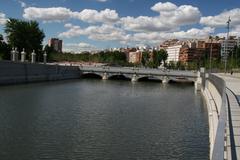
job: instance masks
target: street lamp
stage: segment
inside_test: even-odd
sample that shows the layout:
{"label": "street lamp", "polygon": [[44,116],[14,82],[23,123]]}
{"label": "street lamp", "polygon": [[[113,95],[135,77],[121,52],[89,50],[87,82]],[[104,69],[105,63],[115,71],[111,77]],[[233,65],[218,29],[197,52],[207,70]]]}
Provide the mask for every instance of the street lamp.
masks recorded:
{"label": "street lamp", "polygon": [[212,42],[213,40],[211,36],[210,39],[211,37],[210,42],[210,63],[209,61],[210,65],[209,63],[210,74],[212,71]]}
{"label": "street lamp", "polygon": [[230,16],[227,22],[227,31],[228,29],[227,34],[227,41],[226,39],[224,48],[225,52],[225,56],[224,54],[225,62],[225,75],[226,73],[227,68],[227,64],[228,52],[227,54],[228,50],[229,49],[226,50],[227,45],[228,46],[229,33],[230,27],[230,23],[231,21]]}

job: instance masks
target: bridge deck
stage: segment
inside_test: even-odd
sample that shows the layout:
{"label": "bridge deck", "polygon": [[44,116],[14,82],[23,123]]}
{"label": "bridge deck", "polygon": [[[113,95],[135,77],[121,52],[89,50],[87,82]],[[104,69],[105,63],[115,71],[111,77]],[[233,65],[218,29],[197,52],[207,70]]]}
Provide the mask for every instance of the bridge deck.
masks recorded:
{"label": "bridge deck", "polygon": [[197,78],[197,73],[192,71],[187,71],[169,70],[156,69],[140,68],[139,68],[121,67],[79,67],[81,71],[86,72],[105,73],[103,72],[112,73],[116,73],[129,74],[133,74],[135,73],[141,75],[148,75],[161,76],[165,76],[182,77]]}

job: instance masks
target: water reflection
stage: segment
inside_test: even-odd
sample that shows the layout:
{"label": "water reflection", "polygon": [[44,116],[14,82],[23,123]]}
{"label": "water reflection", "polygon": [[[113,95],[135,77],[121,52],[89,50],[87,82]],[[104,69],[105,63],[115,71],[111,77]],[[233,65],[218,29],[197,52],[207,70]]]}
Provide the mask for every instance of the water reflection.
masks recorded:
{"label": "water reflection", "polygon": [[107,81],[83,79],[78,81],[72,81],[35,84],[0,87],[0,144],[0,153],[1,159],[7,160],[22,159],[26,160],[45,159],[84,159],[91,160],[95,159],[114,160],[143,159],[141,160],[158,159],[208,159],[208,135],[207,112],[200,95],[194,93],[194,87],[191,85],[168,84],[139,82],[133,84],[128,81]]}

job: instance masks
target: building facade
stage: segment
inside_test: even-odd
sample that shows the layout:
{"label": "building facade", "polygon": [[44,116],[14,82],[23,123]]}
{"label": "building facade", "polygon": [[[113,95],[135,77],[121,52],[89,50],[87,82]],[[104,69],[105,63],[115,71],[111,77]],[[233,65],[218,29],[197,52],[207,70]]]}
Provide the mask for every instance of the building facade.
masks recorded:
{"label": "building facade", "polygon": [[142,55],[143,54],[139,51],[135,51],[137,52],[129,52],[129,54],[128,59],[129,63],[133,63],[136,64],[141,63]]}
{"label": "building facade", "polygon": [[230,53],[235,49],[233,48],[237,45],[237,41],[233,39],[230,39],[226,40],[222,40],[221,43],[221,56],[223,59],[223,60],[228,57],[229,53]]}
{"label": "building facade", "polygon": [[166,48],[166,49],[168,56],[167,63],[172,62],[170,61],[174,62],[178,62],[179,61],[179,57],[180,51],[182,47],[182,45],[174,45],[176,46],[171,46]]}
{"label": "building facade", "polygon": [[179,56],[179,61],[184,63],[193,62],[200,62],[203,57],[205,53],[205,49],[203,48],[191,48],[183,47],[185,48],[181,48]]}
{"label": "building facade", "polygon": [[48,45],[49,47],[53,47],[54,50],[58,52],[62,52],[62,40],[55,38],[51,38],[50,40],[49,38]]}

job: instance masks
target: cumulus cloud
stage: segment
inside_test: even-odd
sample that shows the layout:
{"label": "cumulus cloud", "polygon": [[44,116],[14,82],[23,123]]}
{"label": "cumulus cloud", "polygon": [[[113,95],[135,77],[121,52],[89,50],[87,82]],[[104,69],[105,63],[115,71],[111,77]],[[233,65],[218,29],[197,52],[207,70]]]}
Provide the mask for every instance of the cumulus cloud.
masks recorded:
{"label": "cumulus cloud", "polygon": [[0,25],[4,25],[6,23],[7,19],[5,14],[1,12],[0,13]]}
{"label": "cumulus cloud", "polygon": [[210,16],[202,17],[200,21],[201,24],[212,27],[226,27],[227,23],[225,22],[227,22],[229,17],[231,17],[231,25],[234,27],[240,25],[240,8],[236,8],[228,11],[225,11],[219,14],[214,16]]}
{"label": "cumulus cloud", "polygon": [[59,37],[64,38],[68,38],[77,37],[83,35],[87,36],[89,39],[103,41],[125,41],[129,39],[129,35],[123,30],[124,29],[118,28],[112,25],[104,24],[100,26],[90,26],[86,28],[82,28],[79,26],[75,26],[71,24],[65,24],[65,27],[69,29],[65,32],[59,34]]}
{"label": "cumulus cloud", "polygon": [[119,17],[118,18],[118,13],[114,10],[106,9],[99,12],[95,10],[89,9],[84,9],[83,11],[79,12],[73,12],[72,14],[74,18],[77,18],[83,21],[90,23],[100,22],[107,23],[112,23],[118,21]]}
{"label": "cumulus cloud", "polygon": [[[232,36],[236,36],[240,37],[240,25],[238,25],[233,28],[235,29],[230,30],[229,35]],[[227,33],[218,33],[217,36],[222,37],[227,37]]]}
{"label": "cumulus cloud", "polygon": [[95,46],[88,43],[80,42],[82,43],[67,43],[63,45],[63,50],[69,52],[76,52],[74,53],[85,51],[90,51],[98,49],[95,47]]}
{"label": "cumulus cloud", "polygon": [[41,20],[47,22],[55,22],[67,20],[71,18],[77,19],[90,23],[102,22],[103,23],[112,23],[117,21],[118,19],[118,13],[114,10],[107,9],[100,11],[89,9],[84,9],[83,11],[79,12],[74,12],[67,8],[61,7],[43,8],[31,7],[27,7],[29,8],[25,8],[24,11],[23,17],[26,19],[31,20]]}
{"label": "cumulus cloud", "polygon": [[169,39],[199,39],[204,38],[208,36],[212,33],[214,32],[214,28],[206,27],[202,29],[192,28],[186,31],[168,32],[159,33],[161,32],[142,33],[136,33],[132,35],[131,40],[131,41],[144,43],[153,44],[158,44],[163,41]]}
{"label": "cumulus cloud", "polygon": [[123,44],[138,43],[159,44],[160,42],[170,38],[185,39],[195,39],[204,38],[208,36],[213,33],[215,32],[214,28],[209,27],[205,27],[201,29],[193,28],[190,29],[186,31],[164,32],[144,32],[132,33],[128,33],[123,29],[112,25],[108,25],[104,24],[100,26],[91,26],[84,28],[79,27],[81,26],[75,26],[71,24],[65,24],[65,26],[68,30],[65,32],[59,34],[59,37],[64,38],[69,38],[81,36],[83,35],[88,37],[89,39],[101,41],[117,41]]}
{"label": "cumulus cloud", "polygon": [[71,17],[72,11],[69,9],[62,7],[43,8],[31,7],[27,7],[29,8],[25,8],[24,11],[23,17],[26,19],[31,20],[42,20],[47,22],[48,21],[61,21],[69,19]]}
{"label": "cumulus cloud", "polygon": [[160,2],[156,4],[152,7],[150,8],[154,11],[159,12],[166,12],[170,11],[170,12],[178,8],[177,7],[175,4],[174,4],[170,2],[167,2],[165,3]]}
{"label": "cumulus cloud", "polygon": [[214,33],[215,29],[210,27],[205,27],[202,29],[193,28],[186,31],[173,32],[173,36],[179,39],[194,39],[198,38],[199,39],[208,37],[209,35]]}
{"label": "cumulus cloud", "polygon": [[174,4],[170,2],[166,2],[166,3],[159,2],[152,7],[150,8],[154,11],[159,12],[159,16],[153,17],[143,16],[135,17],[137,18],[131,17],[125,17],[121,18],[121,22],[124,27],[128,30],[133,31],[148,31],[146,32],[158,31],[162,32],[163,31],[170,31],[179,29],[180,26],[192,24],[197,23],[199,22],[201,15],[201,14],[198,8],[190,5],[185,5],[177,6]]}

